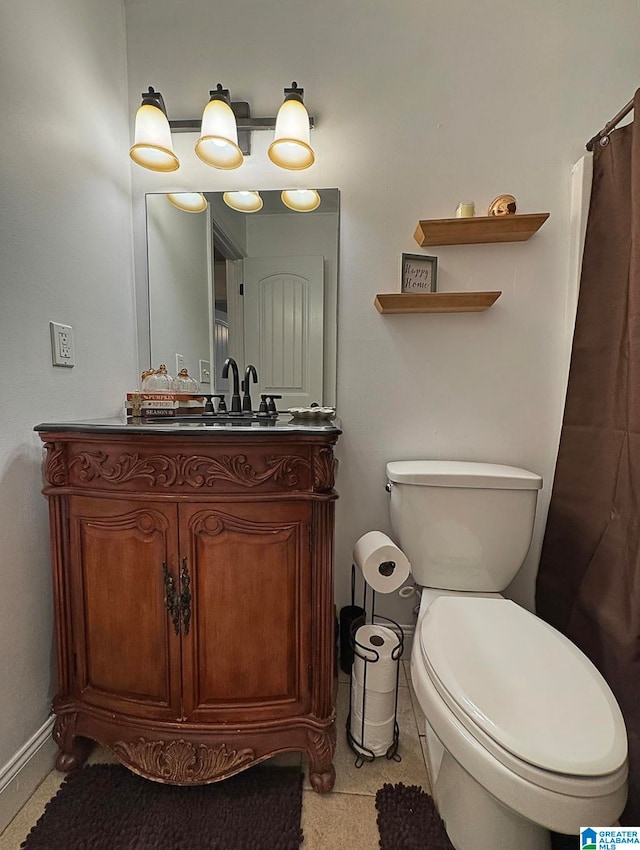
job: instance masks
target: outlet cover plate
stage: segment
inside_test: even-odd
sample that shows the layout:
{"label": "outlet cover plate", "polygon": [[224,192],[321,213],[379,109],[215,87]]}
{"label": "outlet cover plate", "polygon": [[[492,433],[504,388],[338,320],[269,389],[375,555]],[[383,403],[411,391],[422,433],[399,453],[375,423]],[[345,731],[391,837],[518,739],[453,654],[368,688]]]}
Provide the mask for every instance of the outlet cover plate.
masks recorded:
{"label": "outlet cover plate", "polygon": [[52,353],[52,362],[54,366],[71,367],[75,366],[75,353],[72,327],[64,324],[50,322],[50,329]]}

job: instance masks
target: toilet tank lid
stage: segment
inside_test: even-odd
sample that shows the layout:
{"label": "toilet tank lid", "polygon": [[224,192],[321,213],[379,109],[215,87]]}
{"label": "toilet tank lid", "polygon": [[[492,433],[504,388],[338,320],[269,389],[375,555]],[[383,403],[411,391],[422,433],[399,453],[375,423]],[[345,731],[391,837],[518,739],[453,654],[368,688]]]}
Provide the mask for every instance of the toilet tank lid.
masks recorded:
{"label": "toilet tank lid", "polygon": [[390,482],[425,486],[500,489],[539,489],[543,486],[541,476],[525,469],[504,465],[476,462],[433,460],[414,460],[388,462],[385,471]]}

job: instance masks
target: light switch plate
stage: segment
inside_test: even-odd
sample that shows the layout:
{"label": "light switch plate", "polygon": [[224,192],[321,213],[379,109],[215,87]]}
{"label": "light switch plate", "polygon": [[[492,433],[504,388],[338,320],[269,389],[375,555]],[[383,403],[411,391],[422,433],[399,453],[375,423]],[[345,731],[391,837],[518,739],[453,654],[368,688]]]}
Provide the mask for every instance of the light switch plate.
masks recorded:
{"label": "light switch plate", "polygon": [[73,335],[73,327],[55,322],[50,322],[50,328],[52,352],[52,362],[54,366],[71,367],[75,366],[75,355]]}
{"label": "light switch plate", "polygon": [[199,361],[199,384],[211,384],[210,361],[201,359]]}

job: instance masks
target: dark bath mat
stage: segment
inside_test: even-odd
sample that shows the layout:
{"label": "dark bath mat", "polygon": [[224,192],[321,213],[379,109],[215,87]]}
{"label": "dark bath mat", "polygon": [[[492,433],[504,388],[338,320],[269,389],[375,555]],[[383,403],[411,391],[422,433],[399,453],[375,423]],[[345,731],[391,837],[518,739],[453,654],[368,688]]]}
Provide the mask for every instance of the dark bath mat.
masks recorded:
{"label": "dark bath mat", "polygon": [[58,793],[47,805],[44,813],[21,846],[26,850],[298,850],[302,841],[300,823],[302,799],[302,772],[294,767],[256,767],[217,783],[203,786],[184,787],[160,784],[141,778],[120,765],[96,764],[74,771],[67,777]]}
{"label": "dark bath mat", "polygon": [[[405,786],[400,783],[396,785],[386,784],[376,794],[377,823],[380,835],[380,850],[453,850],[453,846],[446,834],[444,824],[440,818],[431,797],[426,794],[419,786]],[[563,835],[551,832],[551,850],[579,850],[579,836]]]}
{"label": "dark bath mat", "polygon": [[551,844],[552,850],[579,850],[580,846],[580,837],[577,835],[567,835],[551,832]]}
{"label": "dark bath mat", "polygon": [[419,786],[409,786],[399,783],[395,785],[385,784],[376,794],[377,823],[380,836],[380,850],[453,850],[453,846],[448,838],[442,821],[437,812],[431,797]]}

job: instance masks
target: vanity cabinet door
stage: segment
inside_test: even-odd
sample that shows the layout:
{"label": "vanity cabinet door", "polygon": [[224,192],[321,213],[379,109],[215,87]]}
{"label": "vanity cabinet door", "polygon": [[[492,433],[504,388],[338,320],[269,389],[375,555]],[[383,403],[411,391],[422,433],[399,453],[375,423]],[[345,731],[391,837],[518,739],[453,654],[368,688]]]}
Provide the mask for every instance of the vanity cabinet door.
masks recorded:
{"label": "vanity cabinet door", "polygon": [[129,715],[150,718],[179,718],[181,711],[180,639],[176,636],[173,620],[166,607],[166,598],[172,576],[177,586],[177,508],[175,504],[73,496],[70,500],[70,582],[75,697],[84,702]]}
{"label": "vanity cabinet door", "polygon": [[182,581],[186,579],[190,597],[190,623],[187,631],[183,616],[183,649],[184,713],[187,721],[232,722],[270,721],[303,714],[310,709],[311,657],[310,502],[290,500],[215,504],[180,504],[179,515]]}

